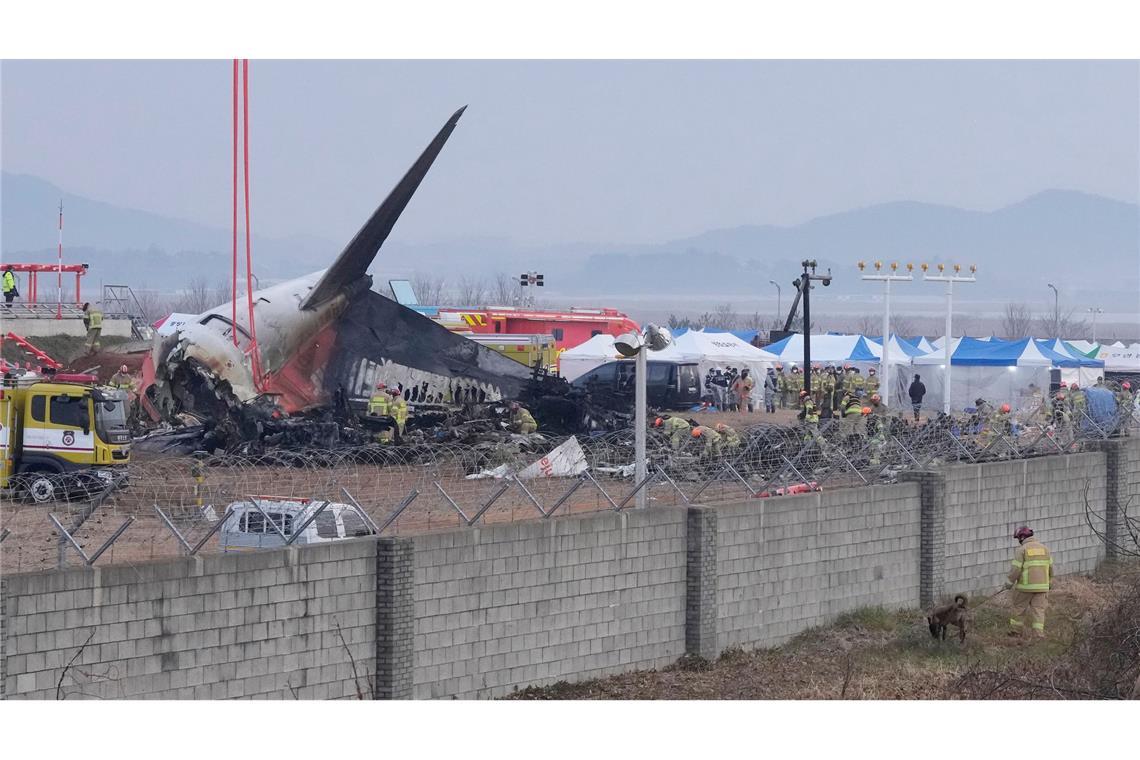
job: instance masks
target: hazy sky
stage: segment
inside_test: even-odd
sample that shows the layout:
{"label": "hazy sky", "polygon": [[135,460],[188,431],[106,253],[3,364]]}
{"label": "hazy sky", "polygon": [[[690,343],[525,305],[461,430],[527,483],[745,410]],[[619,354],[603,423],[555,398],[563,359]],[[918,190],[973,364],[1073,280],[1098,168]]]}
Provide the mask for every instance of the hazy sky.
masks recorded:
{"label": "hazy sky", "polygon": [[[921,200],[981,209],[996,208],[1047,188],[1079,189],[1133,202],[1140,200],[1140,66],[1135,62],[530,62],[251,62],[252,209],[254,231],[272,237],[304,232],[346,242],[455,108],[470,106],[392,238],[420,242],[471,236],[501,236],[529,242],[657,242],[714,228],[750,223],[792,224],[817,215],[890,200]],[[0,160],[6,171],[33,173],[87,197],[226,227],[230,217],[231,62],[2,62]]]}

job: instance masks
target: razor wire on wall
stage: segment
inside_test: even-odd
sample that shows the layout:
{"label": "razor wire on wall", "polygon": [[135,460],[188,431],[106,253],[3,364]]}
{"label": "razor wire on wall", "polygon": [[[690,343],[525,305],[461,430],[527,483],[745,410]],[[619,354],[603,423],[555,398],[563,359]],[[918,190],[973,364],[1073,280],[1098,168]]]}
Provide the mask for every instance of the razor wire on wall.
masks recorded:
{"label": "razor wire on wall", "polygon": [[[358,505],[376,534],[401,535],[579,513],[632,508],[637,492],[647,490],[650,505],[714,504],[833,488],[891,483],[903,472],[959,462],[980,462],[1075,453],[1089,442],[1129,434],[1137,423],[1129,413],[1097,418],[1082,410],[1055,415],[1043,406],[1004,417],[982,412],[960,417],[937,416],[917,425],[902,417],[826,419],[812,426],[759,424],[740,431],[738,442],[721,435],[671,436],[651,428],[648,441],[649,475],[639,483],[633,479],[633,429],[587,438],[551,438],[538,434],[509,436],[499,441],[478,444],[432,443],[402,446],[376,444],[342,449],[276,450],[259,455],[139,456],[124,475],[107,481],[94,476],[37,474],[26,486],[24,501],[6,503],[0,559],[5,573],[68,565],[120,562],[217,551],[221,532],[241,505],[285,500],[315,505],[333,503]],[[292,543],[291,536],[280,530],[282,542]],[[296,525],[314,516],[307,511]]]}

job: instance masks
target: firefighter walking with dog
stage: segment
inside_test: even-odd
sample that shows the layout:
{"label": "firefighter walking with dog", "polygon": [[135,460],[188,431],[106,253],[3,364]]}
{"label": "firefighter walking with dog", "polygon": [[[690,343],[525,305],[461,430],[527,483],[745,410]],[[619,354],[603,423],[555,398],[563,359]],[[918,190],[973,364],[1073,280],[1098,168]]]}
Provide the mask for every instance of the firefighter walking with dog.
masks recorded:
{"label": "firefighter walking with dog", "polygon": [[1009,637],[1026,635],[1026,620],[1031,619],[1032,634],[1038,638],[1045,638],[1044,628],[1047,598],[1051,583],[1053,562],[1049,549],[1037,540],[1032,529],[1022,525],[1013,535],[1020,545],[1013,558],[1011,569],[1004,587],[1013,590]]}

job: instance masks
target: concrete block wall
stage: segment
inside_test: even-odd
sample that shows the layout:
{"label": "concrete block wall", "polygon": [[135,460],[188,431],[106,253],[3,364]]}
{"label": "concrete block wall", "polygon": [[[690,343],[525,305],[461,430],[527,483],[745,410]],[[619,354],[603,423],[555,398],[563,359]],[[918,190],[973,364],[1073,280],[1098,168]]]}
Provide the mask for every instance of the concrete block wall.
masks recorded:
{"label": "concrete block wall", "polygon": [[597,513],[399,538],[362,539],[301,548],[0,577],[0,698],[55,698],[60,675],[72,656],[83,649],[62,689],[69,698],[355,697],[358,691],[381,699],[496,697],[518,688],[669,665],[687,652],[711,659],[728,647],[773,646],[856,607],[922,607],[943,593],[996,590],[1008,570],[1014,527],[1030,523],[1053,551],[1059,573],[1089,572],[1105,555],[1105,544],[1086,526],[1083,499],[1087,482],[1093,510],[1105,513],[1135,494],[1133,515],[1140,514],[1140,440],[1103,441],[1093,453],[908,472],[904,483],[741,502],[733,505]]}
{"label": "concrete block wall", "polygon": [[1089,573],[1105,556],[1105,545],[1089,528],[1085,520],[1084,496],[1087,483],[1089,501],[1096,513],[1104,513],[1106,488],[1106,454],[1098,452],[974,465],[958,465],[944,468],[945,552],[945,593],[994,591],[1004,582],[1016,544],[1010,536],[1019,525],[1029,525],[1053,553],[1057,574]]}
{"label": "concrete block wall", "polygon": [[356,540],[300,548],[9,576],[4,579],[3,686],[5,699],[57,699],[57,685],[68,662],[82,649],[63,681],[62,693],[67,699],[180,698],[356,698],[357,681],[367,693],[375,658],[376,541]]}
{"label": "concrete block wall", "polygon": [[1131,498],[1132,514],[1140,518],[1140,438],[1130,437],[1122,440],[1121,445],[1124,451],[1123,458],[1125,463],[1123,469],[1125,481],[1125,496]]}
{"label": "concrete block wall", "polygon": [[648,510],[566,517],[414,537],[414,698],[483,698],[501,696],[518,687],[588,679],[637,669],[662,667],[676,661],[686,650],[686,509],[659,507]]}
{"label": "concrete block wall", "polygon": [[774,499],[759,499],[717,509],[717,621],[719,649],[778,645],[807,628],[825,623],[843,612],[866,606],[909,607],[919,605],[919,562],[921,489],[917,482],[898,485],[838,490]]}

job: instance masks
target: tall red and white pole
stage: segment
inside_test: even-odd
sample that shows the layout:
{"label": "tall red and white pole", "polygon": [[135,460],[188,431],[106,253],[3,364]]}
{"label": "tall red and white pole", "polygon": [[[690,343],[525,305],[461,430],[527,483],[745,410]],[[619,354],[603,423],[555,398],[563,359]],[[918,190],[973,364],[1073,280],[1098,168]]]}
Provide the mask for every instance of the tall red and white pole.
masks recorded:
{"label": "tall red and white pole", "polygon": [[239,112],[239,60],[233,59],[233,156],[232,179],[232,255],[231,306],[232,339],[234,346],[238,346],[237,327],[237,282],[238,260],[238,158]]}
{"label": "tall red and white pole", "polygon": [[59,207],[58,228],[57,265],[57,319],[62,319],[62,242],[63,220],[63,204],[61,198]]}

